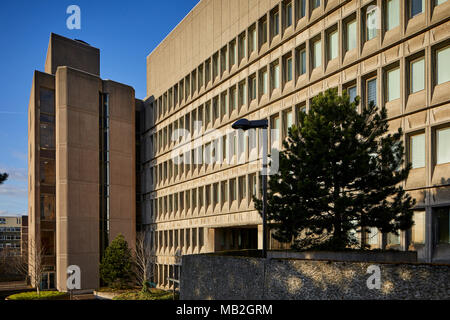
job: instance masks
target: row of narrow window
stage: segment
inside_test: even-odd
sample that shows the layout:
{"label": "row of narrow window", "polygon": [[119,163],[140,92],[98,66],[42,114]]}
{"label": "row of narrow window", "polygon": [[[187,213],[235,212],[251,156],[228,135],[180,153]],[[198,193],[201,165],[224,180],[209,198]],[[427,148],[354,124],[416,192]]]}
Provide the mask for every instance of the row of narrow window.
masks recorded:
{"label": "row of narrow window", "polygon": [[[156,120],[164,114],[186,98],[224,73],[236,64],[240,64],[242,60],[257,51],[258,43],[261,48],[268,40],[267,14],[258,20],[259,37],[256,32],[257,28],[256,23],[251,26],[230,42],[174,86],[156,101],[158,107],[154,109]],[[379,28],[378,12],[382,12],[382,21],[386,31],[394,29],[400,25],[401,11],[400,0],[388,0],[381,11],[375,6],[376,2],[366,5],[362,10],[360,26],[362,41],[367,42],[377,37]],[[358,42],[358,26],[355,12],[344,19],[343,24],[343,48],[345,52],[356,49]],[[326,61],[336,59],[339,55],[339,38],[338,25],[326,29],[326,49],[324,57]],[[313,37],[309,42],[311,54],[310,63],[312,69],[322,66],[322,46],[321,35]],[[425,12],[425,0],[408,0],[406,4],[407,15],[410,19]],[[269,12],[270,30],[271,37],[277,36],[280,32],[280,24],[279,5]],[[292,1],[282,1],[283,22],[286,28],[292,25],[293,14]],[[298,57],[298,75],[306,73],[307,69],[306,52],[305,48],[299,48]],[[297,19],[305,18],[307,1],[303,0],[296,1]],[[285,81],[291,81],[293,76],[292,63],[292,57],[286,56],[286,72],[284,72]],[[279,69],[275,62],[273,72],[274,76],[273,83],[274,88],[279,86]],[[321,6],[321,1],[311,1],[309,7],[313,10]],[[435,7],[442,4],[447,0],[430,0]],[[266,79],[267,75],[262,77]]]}
{"label": "row of narrow window", "polygon": [[[144,197],[146,214],[149,215],[151,220],[166,220],[181,217],[183,212],[183,217],[188,216],[190,211],[194,212],[201,213],[202,208],[206,211],[219,209],[226,210],[236,207],[246,206],[252,206],[252,197],[261,195],[260,188],[258,188],[257,176],[256,172],[251,174],[245,175],[198,187],[153,199],[149,199],[148,197]],[[259,177],[259,186],[262,177]]]}
{"label": "row of narrow window", "polygon": [[[402,75],[405,75],[405,85],[407,94],[411,95],[425,90],[427,75],[431,74],[435,87],[450,82],[450,68],[445,67],[450,64],[450,46],[445,42],[434,47],[431,62],[432,70],[428,70],[424,51],[415,54],[408,58],[403,70],[398,61],[383,68],[382,81],[378,81],[376,74],[364,78],[362,83],[361,94],[363,98],[363,104],[379,103],[378,87],[383,89],[383,99],[384,103],[394,102],[402,97]],[[176,121],[161,129],[155,134],[156,140],[150,135],[149,148],[153,155],[163,151],[167,148],[196,139],[206,129],[219,126],[220,121],[239,113],[241,108],[246,102],[245,90],[246,86],[245,81],[230,88],[222,93]],[[343,85],[352,100],[357,96],[357,85],[355,81],[350,81]],[[256,74],[249,76],[249,83],[251,88],[256,86]],[[262,79],[266,78],[267,70],[259,72]],[[250,97],[255,97],[251,93],[257,90],[250,89]],[[263,88],[266,81],[261,81]],[[286,67],[292,65],[288,63]],[[226,135],[224,143],[226,144]]]}

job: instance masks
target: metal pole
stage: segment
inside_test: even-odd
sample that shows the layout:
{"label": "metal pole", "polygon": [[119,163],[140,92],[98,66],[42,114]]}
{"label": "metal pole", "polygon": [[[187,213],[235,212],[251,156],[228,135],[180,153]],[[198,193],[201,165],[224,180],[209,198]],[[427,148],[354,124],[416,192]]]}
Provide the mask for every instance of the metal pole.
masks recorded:
{"label": "metal pole", "polygon": [[267,199],[267,158],[268,158],[267,153],[268,146],[267,129],[263,129],[263,144],[262,167],[262,212],[262,220],[263,226],[262,224],[263,242],[263,258],[267,258],[267,225],[266,221]]}

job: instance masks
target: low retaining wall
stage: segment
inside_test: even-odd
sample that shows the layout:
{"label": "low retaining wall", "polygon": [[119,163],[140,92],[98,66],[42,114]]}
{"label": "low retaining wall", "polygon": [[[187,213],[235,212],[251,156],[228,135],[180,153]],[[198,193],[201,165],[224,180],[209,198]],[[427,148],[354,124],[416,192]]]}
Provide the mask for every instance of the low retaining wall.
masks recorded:
{"label": "low retaining wall", "polygon": [[[180,299],[184,300],[231,299],[241,300],[278,299],[300,300],[307,299],[450,299],[450,265],[412,264],[404,264],[361,262],[321,261],[289,259],[268,259],[211,255],[190,255],[182,257],[182,263]],[[378,266],[380,271],[380,288],[369,289],[367,285],[369,277],[373,277],[372,273],[368,273],[369,266]]]}

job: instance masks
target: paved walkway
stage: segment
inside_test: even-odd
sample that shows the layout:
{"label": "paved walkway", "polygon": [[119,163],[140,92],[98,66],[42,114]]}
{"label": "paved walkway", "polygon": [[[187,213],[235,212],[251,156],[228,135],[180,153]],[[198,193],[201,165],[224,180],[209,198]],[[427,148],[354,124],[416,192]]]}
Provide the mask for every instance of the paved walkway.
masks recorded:
{"label": "paved walkway", "polygon": [[26,284],[26,281],[12,281],[8,282],[0,282],[0,291],[6,291],[17,290],[28,289],[32,288],[30,286]]}

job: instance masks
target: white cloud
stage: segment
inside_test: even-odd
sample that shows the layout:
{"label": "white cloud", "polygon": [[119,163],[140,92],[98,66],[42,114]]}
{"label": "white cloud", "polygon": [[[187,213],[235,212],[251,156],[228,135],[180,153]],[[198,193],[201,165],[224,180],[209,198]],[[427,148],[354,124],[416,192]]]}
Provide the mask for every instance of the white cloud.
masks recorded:
{"label": "white cloud", "polygon": [[0,166],[0,171],[1,173],[5,173],[5,171],[8,175],[8,181],[16,180],[17,181],[27,181],[27,179],[28,173],[26,168],[15,168]]}
{"label": "white cloud", "polygon": [[27,197],[27,188],[25,187],[20,187],[9,185],[3,184],[5,185],[0,185],[0,195],[2,195],[14,197]]}

